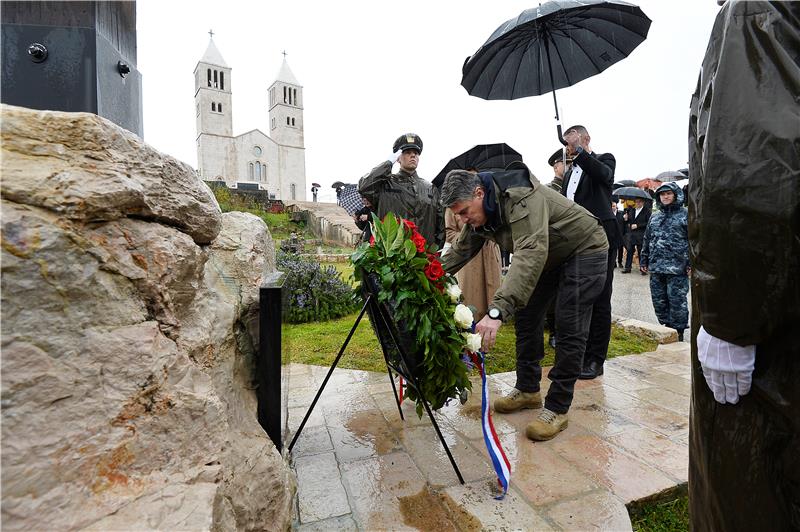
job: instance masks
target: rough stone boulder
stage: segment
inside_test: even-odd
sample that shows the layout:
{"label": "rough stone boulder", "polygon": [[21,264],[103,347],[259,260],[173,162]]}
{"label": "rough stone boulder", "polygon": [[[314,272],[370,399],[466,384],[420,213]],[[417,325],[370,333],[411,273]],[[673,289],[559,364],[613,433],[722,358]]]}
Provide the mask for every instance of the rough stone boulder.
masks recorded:
{"label": "rough stone boulder", "polygon": [[5,530],[121,529],[240,530],[285,529],[290,525],[294,484],[288,465],[256,421],[256,401],[253,388],[254,343],[257,339],[258,288],[265,275],[275,270],[273,242],[262,220],[246,213],[221,213],[213,197],[191,168],[150,148],[130,133],[95,115],[36,111],[2,106],[2,522]]}

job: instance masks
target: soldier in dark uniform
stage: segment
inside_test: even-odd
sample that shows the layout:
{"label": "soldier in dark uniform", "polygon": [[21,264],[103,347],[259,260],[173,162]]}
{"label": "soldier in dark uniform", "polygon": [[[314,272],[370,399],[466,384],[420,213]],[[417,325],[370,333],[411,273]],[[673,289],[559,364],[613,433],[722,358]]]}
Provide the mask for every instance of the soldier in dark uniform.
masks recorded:
{"label": "soldier in dark uniform", "polygon": [[[435,243],[440,248],[444,241],[444,224],[443,213],[439,206],[439,192],[431,183],[420,178],[416,171],[423,146],[421,138],[412,132],[400,136],[393,145],[393,154],[391,158],[377,166],[359,181],[359,193],[370,201],[377,216],[382,218],[389,212],[414,222],[420,232],[429,243]],[[393,174],[392,169],[394,162],[400,163],[400,170]]]}
{"label": "soldier in dark uniform", "polygon": [[689,279],[690,267],[689,262],[687,210],[683,207],[684,199],[683,192],[679,186],[673,182],[662,184],[656,191],[656,203],[659,211],[651,217],[647,226],[640,258],[640,270],[645,273],[650,273],[650,288],[652,301],[659,323],[676,330],[679,341],[684,341],[683,334],[688,325],[689,314],[687,297],[689,289]]}

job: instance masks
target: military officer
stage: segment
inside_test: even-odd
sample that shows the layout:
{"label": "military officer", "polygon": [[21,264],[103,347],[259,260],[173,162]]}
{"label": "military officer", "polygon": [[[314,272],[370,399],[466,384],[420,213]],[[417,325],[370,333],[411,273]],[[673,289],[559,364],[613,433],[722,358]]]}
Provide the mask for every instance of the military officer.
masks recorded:
{"label": "military officer", "polygon": [[[393,153],[390,158],[374,168],[359,181],[359,193],[370,201],[377,216],[382,219],[389,211],[415,223],[419,231],[429,243],[435,243],[440,248],[444,241],[444,225],[442,211],[439,207],[439,192],[431,183],[420,178],[416,171],[423,146],[421,138],[412,132],[399,136],[393,146]],[[399,162],[400,170],[396,173],[391,173],[394,162]]]}

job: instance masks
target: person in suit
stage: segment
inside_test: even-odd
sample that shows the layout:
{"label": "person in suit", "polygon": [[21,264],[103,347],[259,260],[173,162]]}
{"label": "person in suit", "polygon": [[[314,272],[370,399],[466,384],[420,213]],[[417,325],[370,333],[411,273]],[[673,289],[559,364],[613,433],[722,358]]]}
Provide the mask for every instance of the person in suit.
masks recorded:
{"label": "person in suit", "polygon": [[[627,255],[624,268],[621,273],[630,273],[633,259],[634,250],[638,253],[641,261],[641,252],[645,233],[651,214],[651,209],[648,203],[643,199],[639,198],[635,198],[635,204],[634,208],[629,208],[625,214],[627,218],[628,235],[627,250]],[[646,271],[641,273],[646,276]]]}
{"label": "person in suit", "polygon": [[567,129],[563,137],[566,144],[567,156],[573,159],[569,175],[565,175],[562,194],[587,210],[598,219],[604,230],[609,244],[607,273],[603,290],[593,305],[589,336],[587,342],[580,379],[593,379],[602,374],[611,334],[611,301],[614,265],[617,246],[621,239],[611,207],[612,186],[616,164],[615,157],[609,153],[595,153],[590,145],[591,137],[586,127],[578,124]]}
{"label": "person in suit", "polygon": [[625,248],[625,244],[627,233],[626,225],[624,219],[624,211],[618,209],[617,202],[612,200],[611,207],[616,219],[618,235],[622,235],[617,247],[616,265],[621,268],[623,267],[623,251]]}

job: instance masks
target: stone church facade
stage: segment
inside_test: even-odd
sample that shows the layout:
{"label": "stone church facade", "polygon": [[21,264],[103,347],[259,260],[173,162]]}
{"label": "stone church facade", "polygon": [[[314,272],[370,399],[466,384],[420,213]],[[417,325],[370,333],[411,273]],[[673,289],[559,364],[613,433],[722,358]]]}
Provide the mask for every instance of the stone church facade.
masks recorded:
{"label": "stone church facade", "polygon": [[232,116],[232,84],[231,69],[225,62],[211,37],[206,51],[194,70],[197,140],[198,174],[206,181],[225,181],[228,187],[257,188],[269,191],[270,198],[285,200],[306,200],[306,186],[303,111],[303,89],[291,71],[284,57],[279,74],[268,90],[268,120],[269,136],[257,128],[233,137]]}

